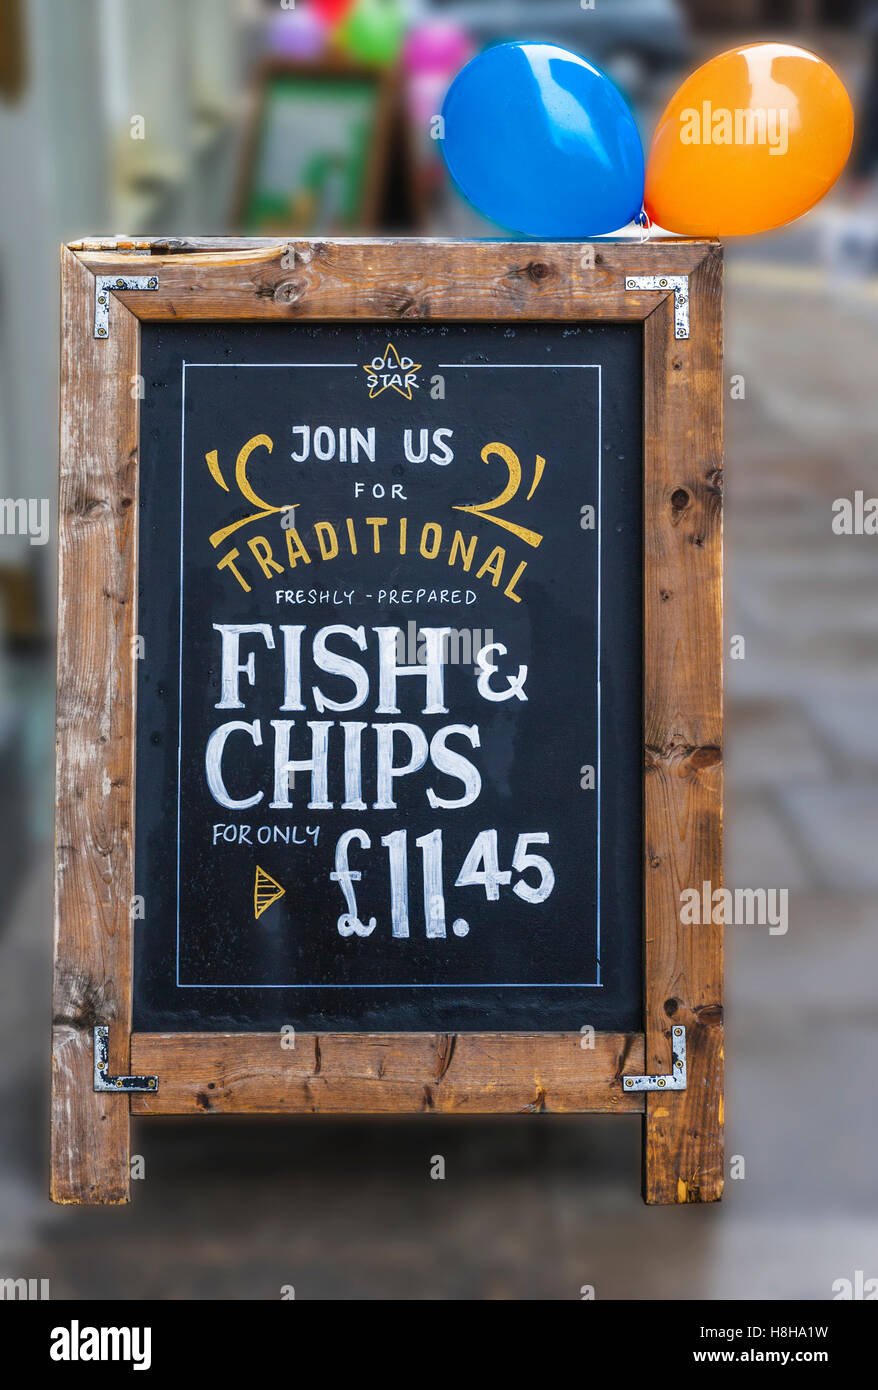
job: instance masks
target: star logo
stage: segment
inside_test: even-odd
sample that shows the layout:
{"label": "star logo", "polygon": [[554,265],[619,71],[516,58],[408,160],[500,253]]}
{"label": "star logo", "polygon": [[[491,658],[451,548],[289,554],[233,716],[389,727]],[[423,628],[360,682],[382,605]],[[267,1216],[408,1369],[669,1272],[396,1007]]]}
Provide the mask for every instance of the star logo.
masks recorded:
{"label": "star logo", "polygon": [[363,369],[367,374],[370,400],[379,397],[386,389],[393,389],[410,402],[413,398],[413,390],[419,388],[416,375],[423,365],[415,363],[409,356],[401,356],[393,344],[389,342],[382,357],[377,355]]}

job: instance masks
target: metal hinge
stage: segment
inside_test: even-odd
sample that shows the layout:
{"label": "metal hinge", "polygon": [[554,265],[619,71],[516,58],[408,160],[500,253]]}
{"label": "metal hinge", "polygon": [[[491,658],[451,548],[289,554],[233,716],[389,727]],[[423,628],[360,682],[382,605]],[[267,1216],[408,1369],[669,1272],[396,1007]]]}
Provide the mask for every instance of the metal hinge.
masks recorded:
{"label": "metal hinge", "polygon": [[111,290],[124,291],[128,290],[153,291],[158,289],[159,282],[157,276],[107,276],[97,275],[95,281],[94,338],[106,339],[109,334],[109,310]]}
{"label": "metal hinge", "polygon": [[94,238],[85,238],[69,243],[69,249],[73,251],[96,252],[110,252],[123,255],[150,255],[152,250],[152,241],[148,238],[138,238],[122,235],[112,237]]}
{"label": "metal hinge", "polygon": [[681,1091],[687,1089],[686,1046],[686,1029],[681,1026],[673,1026],[671,1035],[672,1069],[670,1074],[653,1076],[645,1075],[623,1076],[623,1088],[627,1091]]}
{"label": "metal hinge", "polygon": [[94,1026],[94,1092],[158,1092],[158,1076],[133,1075],[114,1076],[109,1074],[109,1028],[105,1026]]}
{"label": "metal hinge", "polygon": [[660,276],[656,275],[626,277],[625,286],[627,290],[664,291],[673,290],[675,305],[675,339],[688,339],[690,335],[689,290],[689,276],[685,274]]}

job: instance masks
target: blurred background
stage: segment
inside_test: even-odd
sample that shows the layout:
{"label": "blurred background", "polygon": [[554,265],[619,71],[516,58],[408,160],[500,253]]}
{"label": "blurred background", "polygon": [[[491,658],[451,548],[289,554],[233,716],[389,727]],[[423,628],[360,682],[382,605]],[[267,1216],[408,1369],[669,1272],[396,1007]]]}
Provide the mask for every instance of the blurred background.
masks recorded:
{"label": "blurred background", "polygon": [[[53,1298],[275,1298],[286,1283],[302,1298],[573,1299],[589,1284],[600,1298],[831,1298],[834,1280],[878,1276],[878,1114],[875,1103],[878,846],[878,562],[875,537],[833,534],[832,501],[878,487],[878,5],[848,0],[490,0],[376,1],[333,43],[310,0],[75,0],[0,0],[0,498],[47,499],[49,528],[0,539],[0,1275],[50,1278]],[[727,1137],[731,1179],[722,1208],[647,1210],[639,1201],[640,1124],[634,1117],[148,1122],[133,1129],[146,1174],[129,1209],[57,1209],[47,1202],[47,1100],[50,1012],[54,565],[56,517],[59,243],[87,235],[357,234],[498,235],[448,185],[433,122],[449,80],[471,53],[502,39],[554,40],[598,61],[631,97],[646,143],[665,99],[697,63],[743,40],[784,39],[812,48],[837,68],[858,108],[858,144],[842,184],[815,212],[782,233],[727,245],[727,634],[745,637],[745,659],[728,661],[727,883],[790,889],[790,931],[784,938],[756,928],[728,929]],[[446,1181],[429,1179],[433,1154],[446,1156]]]}

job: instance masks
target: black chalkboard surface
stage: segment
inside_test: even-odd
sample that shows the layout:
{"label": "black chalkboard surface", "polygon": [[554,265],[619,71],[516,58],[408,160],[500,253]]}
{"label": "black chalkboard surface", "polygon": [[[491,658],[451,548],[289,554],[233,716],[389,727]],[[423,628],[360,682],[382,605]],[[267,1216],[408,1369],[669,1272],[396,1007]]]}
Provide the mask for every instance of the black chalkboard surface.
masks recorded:
{"label": "black chalkboard surface", "polygon": [[637,325],[142,324],[142,359],[136,873],[141,912],[135,928],[134,1029],[147,1031],[325,1029],[362,1031],[639,1029],[642,1022],[642,329]]}

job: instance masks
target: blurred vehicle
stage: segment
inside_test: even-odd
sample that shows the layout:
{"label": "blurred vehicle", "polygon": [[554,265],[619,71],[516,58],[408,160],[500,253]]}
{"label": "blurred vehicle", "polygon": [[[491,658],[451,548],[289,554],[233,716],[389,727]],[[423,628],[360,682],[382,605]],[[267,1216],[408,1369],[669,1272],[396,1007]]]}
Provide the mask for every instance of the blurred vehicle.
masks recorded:
{"label": "blurred vehicle", "polygon": [[607,72],[633,101],[647,100],[655,83],[685,64],[691,55],[691,41],[685,16],[677,0],[595,0],[594,8],[586,8],[571,0],[431,0],[430,11],[458,22],[480,44],[520,40],[555,42],[587,57]]}

